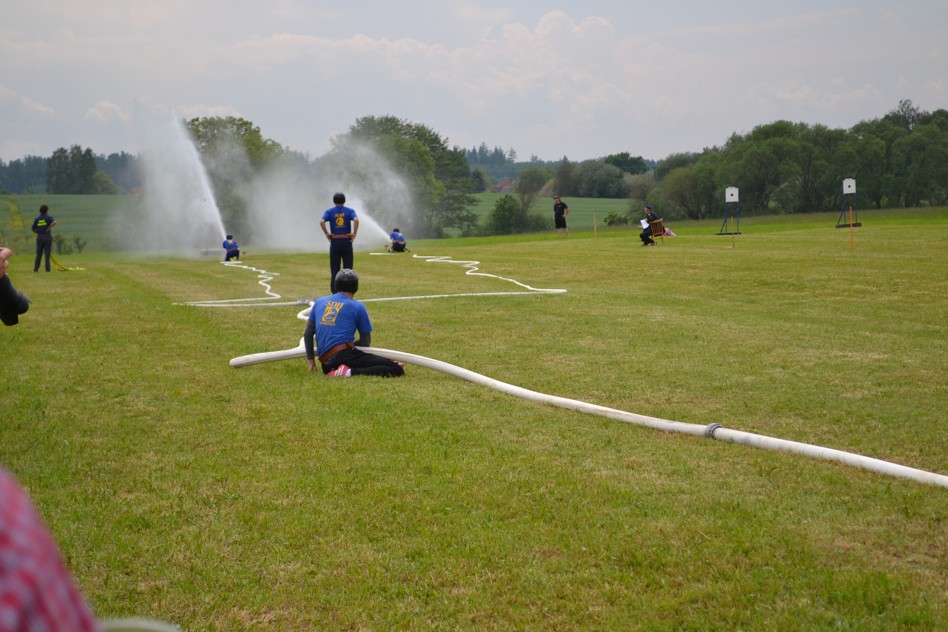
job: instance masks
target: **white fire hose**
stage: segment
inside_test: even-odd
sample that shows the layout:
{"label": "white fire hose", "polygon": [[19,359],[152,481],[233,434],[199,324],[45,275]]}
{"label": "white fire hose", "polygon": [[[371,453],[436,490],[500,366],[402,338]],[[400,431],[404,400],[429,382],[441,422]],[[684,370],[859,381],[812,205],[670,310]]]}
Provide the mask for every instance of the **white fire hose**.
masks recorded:
{"label": "white fire hose", "polygon": [[[702,425],[661,419],[533,391],[502,382],[454,365],[426,357],[398,351],[362,346],[365,351],[390,359],[439,371],[528,400],[662,430],[710,438],[775,451],[789,452],[824,460],[833,461],[887,475],[948,488],[948,476],[930,472],[848,452],[729,429],[718,423]],[[479,272],[479,261],[460,261],[447,257],[412,255],[416,259],[421,259],[428,263],[459,264],[467,270],[465,274],[498,279],[518,285],[527,291],[432,295],[426,296],[369,299],[362,302],[441,298],[457,296],[504,295],[546,293],[551,294],[566,293],[564,289],[538,289],[512,279]],[[274,361],[306,358],[303,339],[296,348],[241,356],[230,360],[230,366],[237,368]],[[187,305],[210,307],[261,305],[257,301],[272,301],[281,297],[272,291],[268,282],[277,274],[235,263],[229,263],[258,273],[261,285],[265,288],[268,298],[194,302]],[[307,320],[310,307],[296,314],[298,319]],[[268,303],[268,305],[302,305],[307,303],[302,300],[291,303]]]}
{"label": "white fire hose", "polygon": [[[610,418],[616,420],[666,431],[705,437],[775,451],[791,452],[814,458],[833,461],[887,475],[948,488],[948,476],[908,467],[877,459],[843,451],[729,429],[717,423],[702,425],[667,420],[628,412],[561,397],[544,394],[502,382],[454,365],[430,358],[403,352],[373,347],[360,347],[365,351],[390,359],[439,371],[528,400]],[[305,349],[302,338],[298,347],[279,351],[259,353],[232,358],[229,365],[236,368],[274,361],[305,358]]]}

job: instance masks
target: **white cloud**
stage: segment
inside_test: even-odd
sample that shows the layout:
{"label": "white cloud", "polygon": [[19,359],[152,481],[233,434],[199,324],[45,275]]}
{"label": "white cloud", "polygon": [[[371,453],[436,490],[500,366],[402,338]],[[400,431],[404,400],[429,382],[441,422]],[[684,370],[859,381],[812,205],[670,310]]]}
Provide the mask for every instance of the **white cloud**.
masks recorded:
{"label": "white cloud", "polygon": [[124,124],[129,121],[129,116],[122,111],[121,107],[112,102],[106,101],[100,101],[87,110],[85,117],[87,121],[99,123],[119,122]]}
{"label": "white cloud", "polygon": [[231,106],[223,105],[216,105],[195,104],[191,105],[179,105],[173,109],[184,119],[198,118],[229,117],[243,118],[240,112]]}
{"label": "white cloud", "polygon": [[53,108],[37,102],[26,96],[21,95],[0,83],[0,112],[5,112],[5,115],[15,119],[24,118],[48,117],[54,115],[55,111]]}
{"label": "white cloud", "polygon": [[513,147],[523,156],[587,158],[623,150],[653,158],[724,142],[730,134],[781,118],[846,126],[884,113],[906,97],[925,110],[948,104],[948,81],[941,30],[948,21],[946,2],[891,3],[802,0],[796,4],[688,2],[642,6],[596,0],[561,0],[554,11],[534,2],[456,0],[434,3],[413,0],[385,5],[359,0],[346,4],[317,0],[155,2],[38,0],[10,5],[0,26],[0,138],[20,138],[59,148],[77,139],[100,138],[103,143],[125,143],[121,128],[142,99],[185,116],[243,116],[278,142],[317,155],[328,149],[329,137],[345,131],[359,116],[391,114],[427,125],[459,144]]}

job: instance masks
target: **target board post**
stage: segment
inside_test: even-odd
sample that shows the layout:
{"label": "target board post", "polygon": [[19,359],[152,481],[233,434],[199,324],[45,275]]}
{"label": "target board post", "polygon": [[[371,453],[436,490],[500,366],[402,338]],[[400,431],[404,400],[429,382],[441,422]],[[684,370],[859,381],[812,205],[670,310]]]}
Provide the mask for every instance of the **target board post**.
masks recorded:
{"label": "target board post", "polygon": [[[737,187],[727,187],[725,191],[725,202],[724,217],[722,225],[718,235],[737,235],[741,234],[740,227],[740,214],[739,191]],[[732,219],[734,225],[732,230]]]}

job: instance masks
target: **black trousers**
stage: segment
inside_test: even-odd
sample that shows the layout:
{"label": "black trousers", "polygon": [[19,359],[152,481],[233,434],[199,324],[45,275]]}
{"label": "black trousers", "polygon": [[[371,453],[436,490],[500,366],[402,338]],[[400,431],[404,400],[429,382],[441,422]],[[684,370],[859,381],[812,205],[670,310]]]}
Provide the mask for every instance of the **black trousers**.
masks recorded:
{"label": "black trousers", "polygon": [[42,235],[38,235],[36,241],[36,256],[34,266],[34,272],[39,270],[42,258],[45,256],[45,269],[47,272],[51,271],[51,266],[50,262],[52,242],[52,235],[47,233]]}
{"label": "black trousers", "polygon": [[321,365],[324,374],[328,373],[343,364],[350,366],[352,375],[372,375],[384,377],[398,377],[404,375],[404,369],[396,363],[386,358],[365,352],[357,347],[353,347],[337,353]]}
{"label": "black trousers", "polygon": [[352,241],[349,239],[332,239],[330,243],[330,248],[329,252],[331,273],[330,286],[331,293],[335,293],[335,277],[341,268],[353,269],[354,258]]}

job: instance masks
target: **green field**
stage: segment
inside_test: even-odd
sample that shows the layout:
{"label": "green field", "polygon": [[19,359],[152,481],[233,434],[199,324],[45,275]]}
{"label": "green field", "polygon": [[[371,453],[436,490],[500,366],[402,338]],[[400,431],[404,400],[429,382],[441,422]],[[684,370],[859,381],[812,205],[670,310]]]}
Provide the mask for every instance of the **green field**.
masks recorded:
{"label": "green field", "polygon": [[[152,616],[193,630],[451,629],[580,630],[948,630],[948,490],[821,460],[656,430],[523,400],[431,369],[410,366],[401,380],[327,378],[306,372],[303,359],[235,369],[227,364],[235,356],[296,347],[304,328],[296,306],[205,308],[181,305],[188,301],[264,297],[257,274],[273,272],[272,288],[288,301],[324,293],[328,275],[325,255],[255,253],[243,262],[257,271],[227,267],[215,260],[155,259],[91,252],[70,258],[86,270],[34,274],[28,250],[11,259],[10,277],[34,302],[17,326],[0,329],[4,354],[0,461],[27,487],[99,617]],[[451,298],[369,302],[376,346],[432,357],[526,389],[665,419],[725,427],[847,451],[948,475],[948,326],[948,209],[860,213],[861,229],[835,229],[835,214],[742,220],[743,236],[717,236],[720,220],[672,224],[679,236],[642,249],[634,230],[575,230],[567,241],[549,233],[517,237],[412,241],[407,256],[355,255],[364,299],[463,293]],[[479,271],[566,294],[470,296],[524,289],[496,278],[466,274],[461,265],[428,261],[425,254],[478,262]]]}
{"label": "green field", "polygon": [[[569,206],[568,224],[571,230],[578,229],[592,229],[595,221],[599,228],[604,228],[604,219],[610,212],[624,215],[629,211],[630,203],[629,199],[593,198],[568,198],[563,199]],[[489,215],[497,201],[503,194],[491,192],[486,192],[476,195],[477,202],[473,209],[479,218],[482,224]],[[537,197],[531,209],[531,214],[539,215],[550,219],[551,231],[553,226],[552,213],[552,200],[548,197]]]}
{"label": "green field", "polygon": [[8,245],[18,251],[32,250],[34,238],[30,230],[33,219],[37,216],[39,207],[44,204],[49,206],[50,214],[58,220],[55,234],[66,239],[71,245],[77,237],[86,243],[84,250],[90,251],[111,249],[112,243],[124,219],[129,216],[133,216],[142,210],[142,198],[137,196],[92,195],[56,195],[37,194],[33,195],[0,195],[0,242]]}

